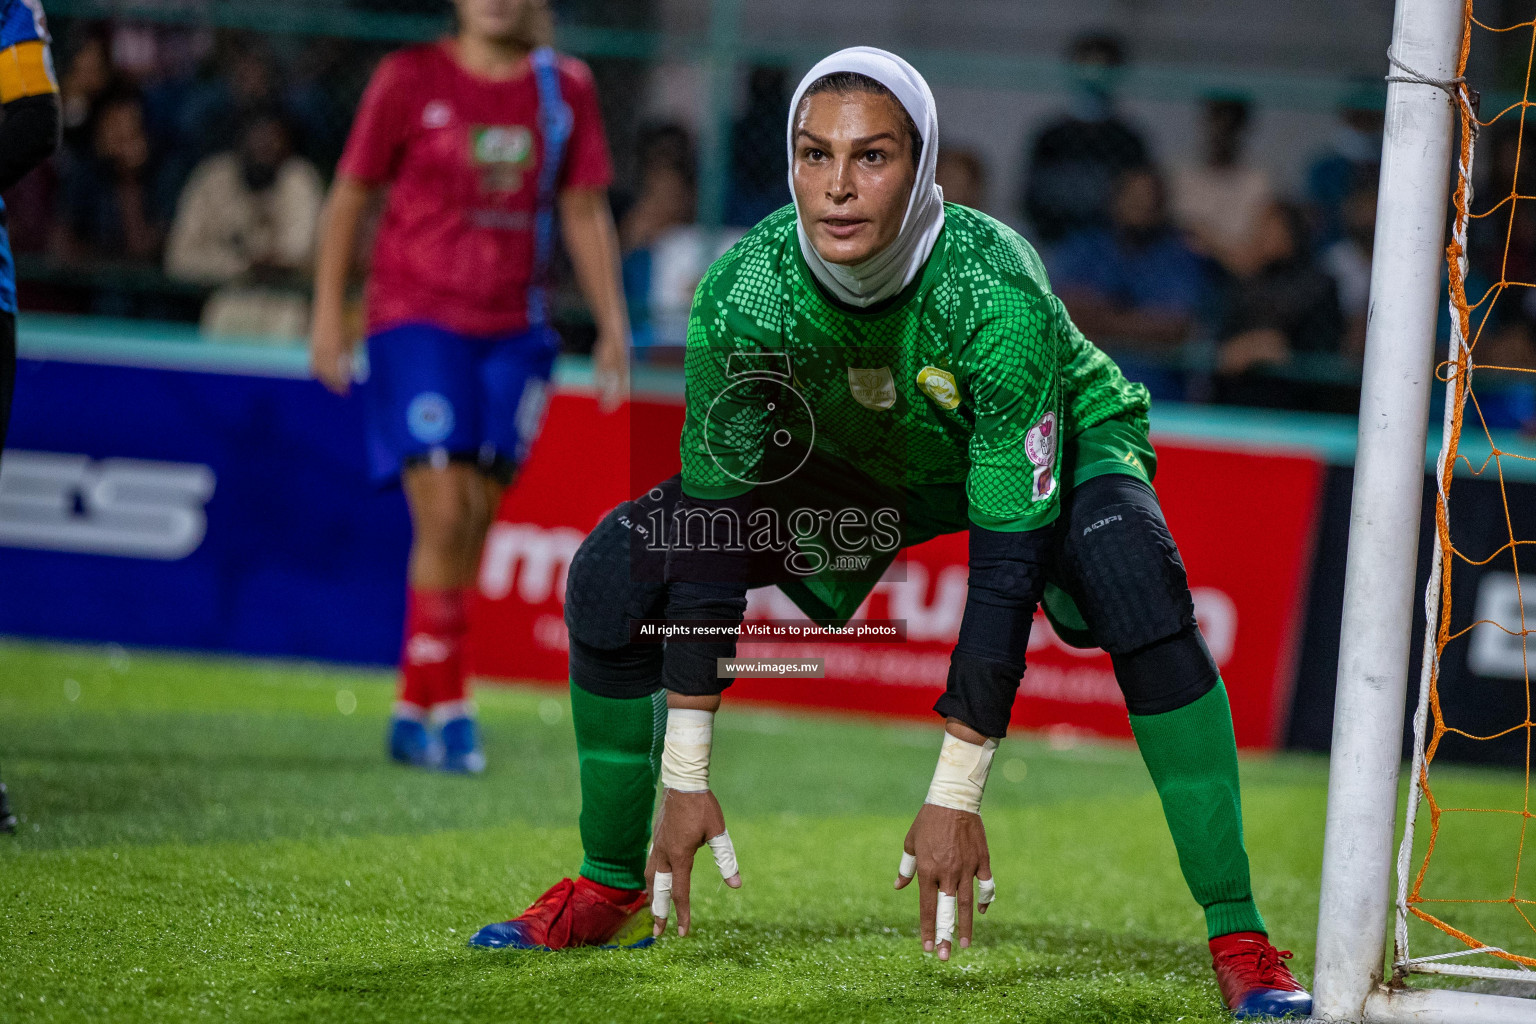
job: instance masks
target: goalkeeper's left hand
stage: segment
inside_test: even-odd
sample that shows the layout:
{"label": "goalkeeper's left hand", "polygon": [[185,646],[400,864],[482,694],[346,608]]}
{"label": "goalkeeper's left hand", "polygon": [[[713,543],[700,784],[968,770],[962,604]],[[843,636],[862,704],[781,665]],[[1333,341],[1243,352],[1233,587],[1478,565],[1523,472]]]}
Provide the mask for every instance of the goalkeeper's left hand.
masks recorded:
{"label": "goalkeeper's left hand", "polygon": [[[998,744],[955,717],[948,718],[939,757],[928,795],[905,839],[895,889],[903,889],[916,873],[919,879],[920,925],[924,951],[937,951],[940,960],[949,960],[958,920],[959,947],[970,947],[973,910],[978,903],[983,913],[996,895],[984,827],[979,812],[990,765]],[[979,893],[973,896],[972,879],[978,883]]]}
{"label": "goalkeeper's left hand", "polygon": [[[903,854],[894,887],[899,890],[909,885],[915,872],[919,885],[920,930],[924,951],[937,951],[939,960],[949,960],[955,937],[961,949],[970,947],[974,908],[984,913],[996,894],[983,822],[979,814],[924,803],[905,838]],[[979,894],[973,895],[973,878],[979,886]]]}

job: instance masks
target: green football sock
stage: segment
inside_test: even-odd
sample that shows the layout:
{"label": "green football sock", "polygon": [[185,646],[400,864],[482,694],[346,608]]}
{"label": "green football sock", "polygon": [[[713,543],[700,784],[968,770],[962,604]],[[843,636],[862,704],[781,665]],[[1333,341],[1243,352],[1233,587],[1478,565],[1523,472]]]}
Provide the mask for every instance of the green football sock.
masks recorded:
{"label": "green football sock", "polygon": [[644,873],[657,780],[666,724],[666,691],[660,690],[650,696],[631,699],[607,698],[586,691],[571,683],[571,704],[577,744],[582,800],[579,827],[584,853],[580,875],[601,884],[624,889],[644,889]]}
{"label": "green football sock", "polygon": [[1129,716],[1140,751],[1158,792],[1186,882],[1205,912],[1210,938],[1241,931],[1268,932],[1253,900],[1248,859],[1243,841],[1238,764],[1230,708],[1224,684],[1219,681],[1209,693],[1183,708],[1157,715]]}

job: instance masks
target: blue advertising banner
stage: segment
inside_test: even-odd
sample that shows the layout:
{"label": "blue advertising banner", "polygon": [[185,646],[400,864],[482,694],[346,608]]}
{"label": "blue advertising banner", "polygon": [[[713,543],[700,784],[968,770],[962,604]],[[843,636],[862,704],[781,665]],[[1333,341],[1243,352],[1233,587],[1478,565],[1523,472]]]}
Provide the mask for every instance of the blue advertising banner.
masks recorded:
{"label": "blue advertising banner", "polygon": [[304,353],[168,340],[161,324],[154,339],[110,338],[24,317],[15,405],[6,451],[0,463],[0,634],[379,663],[394,662],[399,650],[409,526],[399,488],[380,490],[367,477],[360,401],[336,398],[306,377]]}

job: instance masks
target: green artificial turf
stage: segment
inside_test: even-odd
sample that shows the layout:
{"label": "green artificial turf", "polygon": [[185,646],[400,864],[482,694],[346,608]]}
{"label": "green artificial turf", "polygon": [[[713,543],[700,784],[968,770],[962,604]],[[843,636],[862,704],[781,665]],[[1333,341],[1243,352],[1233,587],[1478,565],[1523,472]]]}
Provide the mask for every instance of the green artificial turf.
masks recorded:
{"label": "green artificial turf", "polygon": [[[510,916],[578,863],[576,769],[567,698],[560,689],[481,687],[489,772],[472,780],[389,766],[381,746],[392,690],[388,674],[309,666],[13,644],[0,647],[0,769],[23,820],[19,836],[0,839],[0,1021],[632,1021],[703,1022],[864,1021],[1214,1022],[1225,1020],[1208,967],[1201,916],[1186,893],[1149,779],[1129,744],[1055,745],[1026,737],[1007,740],[994,768],[985,811],[1000,899],[977,927],[976,945],[945,965],[919,951],[915,894],[890,889],[902,837],[926,789],[939,742],[936,723],[884,724],[731,708],[720,717],[712,776],[740,854],[745,888],[727,891],[701,858],[692,935],[641,952],[493,953],[464,948],[476,927]],[[1322,759],[1284,756],[1244,760],[1245,808],[1257,895],[1278,944],[1297,950],[1298,974],[1310,979],[1326,773]],[[1524,779],[1504,772],[1450,772],[1464,799],[1521,807]],[[1509,886],[1511,863],[1471,858],[1452,865],[1446,883],[1471,893]],[[1508,907],[1491,907],[1480,921],[1491,941],[1536,945]]]}

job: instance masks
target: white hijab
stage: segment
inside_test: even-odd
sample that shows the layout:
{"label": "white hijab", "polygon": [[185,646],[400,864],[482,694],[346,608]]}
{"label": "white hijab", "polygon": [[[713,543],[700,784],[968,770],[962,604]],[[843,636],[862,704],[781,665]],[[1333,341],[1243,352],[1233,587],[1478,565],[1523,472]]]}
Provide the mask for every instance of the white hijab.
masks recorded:
{"label": "white hijab", "polygon": [[914,184],[900,230],[890,246],[859,264],[844,266],[824,261],[807,236],[797,203],[797,231],[801,251],[814,276],[839,301],[855,307],[867,307],[896,295],[918,275],[931,252],[945,221],[942,192],[935,182],[938,130],[935,101],[924,78],[907,62],[893,53],[872,47],[858,46],[838,51],[816,64],[803,78],[794,95],[789,114],[788,137],[790,190],[794,196],[795,117],[807,89],[821,77],[838,72],[854,72],[867,76],[888,88],[912,118],[923,141]]}

